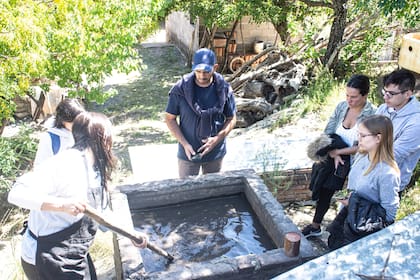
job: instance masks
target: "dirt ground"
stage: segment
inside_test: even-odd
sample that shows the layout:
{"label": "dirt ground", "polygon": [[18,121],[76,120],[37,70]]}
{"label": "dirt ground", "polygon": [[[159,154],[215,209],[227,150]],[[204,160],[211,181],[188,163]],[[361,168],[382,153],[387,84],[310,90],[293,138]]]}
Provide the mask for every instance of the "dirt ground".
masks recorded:
{"label": "dirt ground", "polygon": [[[172,78],[162,83],[166,93],[173,83],[184,73],[189,70],[185,65],[185,60],[182,55],[170,56],[167,52],[178,52],[176,48],[163,45],[155,39],[147,42],[149,48],[143,50],[145,70],[142,75],[135,73],[129,75],[110,77],[108,87],[113,87],[118,89],[120,93],[112,98],[103,105],[91,105],[88,109],[101,111],[110,116],[114,124],[114,145],[116,154],[120,160],[119,173],[114,177],[113,184],[123,184],[125,180],[130,174],[130,165],[128,153],[128,146],[164,143],[170,143],[174,141],[162,120],[163,105],[161,112],[157,114],[148,108],[155,102],[166,104],[167,95],[161,95],[157,99],[155,94],[150,94],[154,100],[147,100],[147,95],[139,95],[134,93],[146,89],[153,92],[153,86],[148,85],[159,79],[158,72],[167,71]],[[112,234],[99,232],[93,248],[97,256],[93,255],[99,278],[103,280],[116,279],[112,255]],[[20,237],[17,236],[11,240],[3,240],[0,244],[0,273],[2,279],[24,279],[19,271],[19,266]],[[283,204],[286,213],[299,228],[310,222],[313,216],[314,204],[310,202]],[[281,135],[285,133],[290,134],[310,129],[321,131],[323,123],[314,116],[310,116],[297,122],[273,132]],[[315,248],[321,253],[326,253],[325,241],[328,236],[325,232],[321,238],[310,239]],[[327,214],[325,221],[325,226],[335,215],[336,211],[332,208]],[[253,137],[251,130],[236,137]],[[269,133],[267,129],[259,129],[257,133],[261,138],[264,133]],[[156,38],[163,41],[162,34],[157,34]],[[167,68],[168,64],[177,66],[171,68]],[[150,63],[153,59],[155,63]]]}

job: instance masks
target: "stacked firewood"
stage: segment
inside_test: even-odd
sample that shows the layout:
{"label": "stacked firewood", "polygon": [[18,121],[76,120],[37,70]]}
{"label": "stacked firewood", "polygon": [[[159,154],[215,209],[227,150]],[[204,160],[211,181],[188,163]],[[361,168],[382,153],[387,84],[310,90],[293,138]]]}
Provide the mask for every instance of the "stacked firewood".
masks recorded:
{"label": "stacked firewood", "polygon": [[[262,52],[246,63],[234,73],[225,79],[231,84],[234,91],[237,109],[237,121],[236,128],[242,128],[247,127],[271,114],[289,99],[293,98],[306,80],[305,73],[306,69],[304,65],[282,53],[279,49],[272,47],[266,49]],[[255,62],[263,56],[267,57],[255,67]]]}

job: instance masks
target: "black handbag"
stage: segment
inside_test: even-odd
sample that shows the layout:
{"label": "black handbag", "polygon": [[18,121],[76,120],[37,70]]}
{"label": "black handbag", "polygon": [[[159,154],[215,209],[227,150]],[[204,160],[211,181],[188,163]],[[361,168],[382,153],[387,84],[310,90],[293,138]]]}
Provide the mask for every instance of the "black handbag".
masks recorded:
{"label": "black handbag", "polygon": [[347,239],[353,241],[370,234],[380,230],[386,227],[386,210],[378,203],[370,200],[366,198],[355,192],[350,196],[348,207],[348,214],[345,220],[344,225],[344,233]]}

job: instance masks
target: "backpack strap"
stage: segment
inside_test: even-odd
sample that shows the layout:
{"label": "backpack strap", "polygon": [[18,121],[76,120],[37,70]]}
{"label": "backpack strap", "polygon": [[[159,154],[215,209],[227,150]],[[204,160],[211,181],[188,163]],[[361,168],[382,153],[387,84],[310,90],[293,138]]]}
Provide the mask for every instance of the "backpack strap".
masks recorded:
{"label": "backpack strap", "polygon": [[52,150],[54,155],[57,154],[60,148],[60,139],[59,135],[55,134],[51,132],[48,132],[51,138],[52,144]]}

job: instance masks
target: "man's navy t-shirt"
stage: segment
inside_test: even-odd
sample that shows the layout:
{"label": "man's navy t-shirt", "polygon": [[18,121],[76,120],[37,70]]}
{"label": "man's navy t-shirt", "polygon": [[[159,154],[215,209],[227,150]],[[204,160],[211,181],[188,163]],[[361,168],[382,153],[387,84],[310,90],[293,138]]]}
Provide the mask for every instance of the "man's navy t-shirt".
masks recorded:
{"label": "man's navy t-shirt", "polygon": [[[184,136],[196,152],[203,144],[202,139],[198,138],[197,133],[199,118],[189,105],[184,97],[177,94],[170,94],[166,110],[168,113],[179,116],[179,122],[180,128]],[[205,88],[194,85],[194,98],[193,103],[197,102],[198,105],[204,110],[208,109],[217,105],[219,101],[216,91],[216,84],[214,81],[212,84]],[[223,126],[226,117],[231,117],[234,115],[236,108],[232,97],[226,99],[226,101],[223,112],[224,116],[220,116],[220,118],[215,120],[217,129],[216,134]],[[212,161],[223,157],[226,153],[226,142],[222,141],[208,154],[203,157],[202,162]],[[187,160],[184,149],[179,143],[178,156],[180,159]]]}

